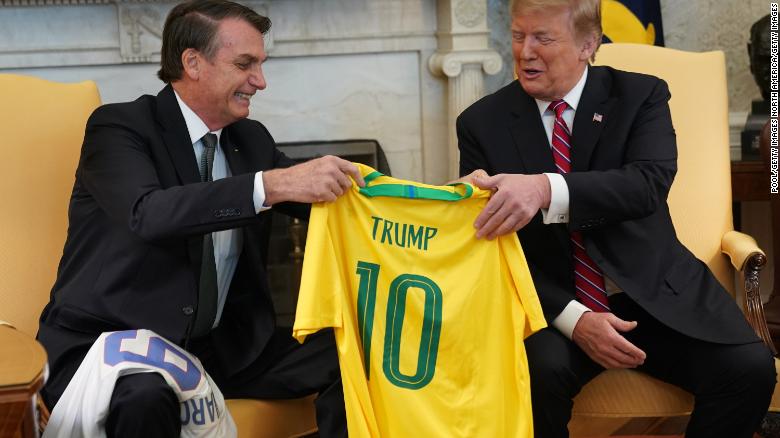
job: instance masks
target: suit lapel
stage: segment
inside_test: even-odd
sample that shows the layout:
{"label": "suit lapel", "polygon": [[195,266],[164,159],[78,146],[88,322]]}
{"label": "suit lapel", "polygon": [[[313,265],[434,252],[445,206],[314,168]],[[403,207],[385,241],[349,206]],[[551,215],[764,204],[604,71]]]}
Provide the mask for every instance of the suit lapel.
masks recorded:
{"label": "suit lapel", "polygon": [[[171,86],[167,85],[157,96],[157,117],[163,129],[162,134],[164,143],[182,185],[200,182],[201,180],[199,171],[190,137],[181,111]],[[201,236],[195,236],[187,239],[188,254],[194,270],[194,278],[199,280],[203,249],[203,240]]]}
{"label": "suit lapel", "polygon": [[523,166],[523,174],[533,174],[556,171],[549,143],[541,118],[536,101],[524,91],[517,81],[516,93],[511,99],[511,111],[516,119],[509,127],[515,147],[520,155]]}
{"label": "suit lapel", "polygon": [[588,77],[575,114],[572,133],[572,146],[571,155],[573,172],[579,172],[589,170],[592,155],[603,128],[609,119],[609,113],[615,101],[614,97],[609,99],[609,78],[603,69],[589,67]]}
{"label": "suit lapel", "polygon": [[220,140],[220,145],[222,149],[229,167],[232,175],[238,175],[248,173],[249,171],[246,161],[242,156],[241,147],[232,141],[230,126],[229,126],[222,130],[222,134]]}
{"label": "suit lapel", "polygon": [[200,176],[192,145],[185,122],[172,88],[169,84],[157,95],[157,118],[163,128],[163,140],[182,184],[186,184],[200,182]]}

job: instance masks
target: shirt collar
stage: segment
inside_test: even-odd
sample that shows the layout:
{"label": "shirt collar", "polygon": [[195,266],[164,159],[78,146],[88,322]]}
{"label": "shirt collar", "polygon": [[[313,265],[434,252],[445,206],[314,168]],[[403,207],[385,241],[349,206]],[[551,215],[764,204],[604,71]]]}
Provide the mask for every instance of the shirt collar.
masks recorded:
{"label": "shirt collar", "polygon": [[[562,99],[568,104],[570,108],[576,111],[579,102],[584,88],[588,73],[588,68],[587,65],[581,77],[577,83]],[[548,108],[551,102],[535,99],[541,115],[543,115]]]}
{"label": "shirt collar", "polygon": [[[197,114],[183,101],[174,89],[174,93],[180,109],[185,121],[192,144],[194,144],[200,140],[206,134],[210,132],[207,126]],[[222,128],[213,132],[220,140]]]}

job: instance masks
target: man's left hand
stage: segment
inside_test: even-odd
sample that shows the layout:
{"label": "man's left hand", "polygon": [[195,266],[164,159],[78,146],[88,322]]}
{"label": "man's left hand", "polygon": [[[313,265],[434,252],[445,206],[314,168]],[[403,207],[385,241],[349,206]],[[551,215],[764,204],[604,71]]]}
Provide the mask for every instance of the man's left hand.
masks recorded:
{"label": "man's left hand", "polygon": [[644,363],[646,356],[645,352],[626,339],[622,333],[629,332],[637,327],[637,321],[626,321],[609,312],[584,312],[578,321],[572,333],[572,340],[593,360],[608,369],[613,368],[635,368]]}
{"label": "man's left hand", "polygon": [[476,219],[474,226],[477,230],[477,238],[485,237],[489,240],[499,236],[515,232],[527,224],[540,209],[549,207],[551,192],[549,180],[545,175],[501,174],[494,176],[474,178],[475,185],[483,189],[495,191],[485,208]]}

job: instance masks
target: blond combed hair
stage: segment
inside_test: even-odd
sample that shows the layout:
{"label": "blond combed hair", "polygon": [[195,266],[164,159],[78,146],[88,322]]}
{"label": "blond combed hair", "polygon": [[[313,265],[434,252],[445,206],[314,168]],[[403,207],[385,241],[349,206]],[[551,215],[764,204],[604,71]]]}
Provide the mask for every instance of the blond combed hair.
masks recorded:
{"label": "blond combed hair", "polygon": [[601,13],[601,0],[510,0],[510,10],[512,16],[523,13],[534,12],[539,12],[554,7],[566,7],[571,13],[571,18],[575,36],[581,41],[589,37],[595,38],[594,56],[601,42],[602,36]]}

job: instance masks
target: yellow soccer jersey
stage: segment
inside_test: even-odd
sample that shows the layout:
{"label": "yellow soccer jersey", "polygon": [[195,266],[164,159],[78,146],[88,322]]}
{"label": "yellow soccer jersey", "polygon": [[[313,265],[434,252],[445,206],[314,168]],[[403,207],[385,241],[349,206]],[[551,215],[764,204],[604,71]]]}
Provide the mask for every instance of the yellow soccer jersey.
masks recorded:
{"label": "yellow soccer jersey", "polygon": [[491,193],[465,184],[450,186],[433,186],[387,177],[366,166],[359,165],[368,186],[360,189],[355,183],[350,191],[336,201],[312,206],[294,333],[299,341],[322,328],[333,327],[337,344],[347,412],[348,429],[351,437],[533,437],[528,368],[523,339],[546,325],[519,241],[514,233],[491,241],[476,238],[473,223]]}

